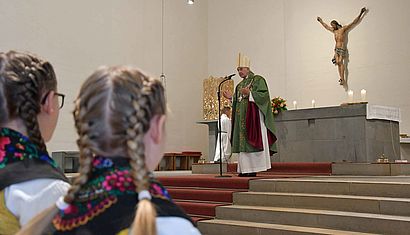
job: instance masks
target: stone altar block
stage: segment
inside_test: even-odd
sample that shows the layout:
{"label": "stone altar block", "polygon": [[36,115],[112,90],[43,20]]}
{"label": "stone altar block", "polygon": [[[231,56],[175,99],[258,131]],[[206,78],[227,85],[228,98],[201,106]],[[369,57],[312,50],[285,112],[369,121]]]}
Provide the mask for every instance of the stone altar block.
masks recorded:
{"label": "stone altar block", "polygon": [[203,156],[207,162],[212,161],[213,161],[215,155],[216,141],[217,141],[218,125],[217,127],[218,121],[216,120],[202,120],[204,121],[199,121],[196,123],[200,124],[204,124],[208,125],[208,142],[209,146],[208,151],[208,155],[204,154]]}
{"label": "stone altar block", "polygon": [[273,159],[274,161],[285,162],[358,162],[367,163],[376,162],[381,154],[385,154],[391,162],[400,158],[399,127],[399,121],[382,115],[380,117],[374,116],[375,112],[371,111],[366,104],[356,104],[352,105],[284,111],[275,117],[276,133],[278,139],[277,143],[279,156]]}

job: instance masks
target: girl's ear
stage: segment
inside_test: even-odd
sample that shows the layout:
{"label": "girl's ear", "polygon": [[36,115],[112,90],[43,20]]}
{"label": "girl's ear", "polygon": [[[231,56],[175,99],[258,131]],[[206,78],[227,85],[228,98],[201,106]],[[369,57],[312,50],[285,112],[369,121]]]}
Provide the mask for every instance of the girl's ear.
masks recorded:
{"label": "girl's ear", "polygon": [[155,144],[159,144],[163,139],[165,136],[165,124],[166,116],[164,115],[156,115],[151,119],[150,123],[150,127],[149,134],[152,140]]}
{"label": "girl's ear", "polygon": [[54,100],[55,92],[53,91],[49,91],[46,95],[45,102],[41,104],[41,111],[47,113],[45,114],[50,114],[54,112],[55,110],[54,104]]}

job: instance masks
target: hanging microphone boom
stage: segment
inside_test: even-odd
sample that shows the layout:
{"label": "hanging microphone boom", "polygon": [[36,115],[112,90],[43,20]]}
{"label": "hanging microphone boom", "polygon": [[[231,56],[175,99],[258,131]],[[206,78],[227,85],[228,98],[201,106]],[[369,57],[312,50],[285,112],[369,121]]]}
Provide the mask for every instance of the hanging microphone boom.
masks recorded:
{"label": "hanging microphone boom", "polygon": [[228,79],[232,79],[232,77],[236,75],[235,73],[228,76],[226,76],[224,77]]}

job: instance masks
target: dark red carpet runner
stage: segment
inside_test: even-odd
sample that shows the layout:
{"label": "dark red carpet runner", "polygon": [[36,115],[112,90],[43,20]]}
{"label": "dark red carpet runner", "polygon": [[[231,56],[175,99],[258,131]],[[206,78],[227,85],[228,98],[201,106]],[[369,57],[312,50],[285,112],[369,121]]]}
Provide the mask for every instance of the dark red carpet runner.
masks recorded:
{"label": "dark red carpet runner", "polygon": [[158,179],[168,190],[174,201],[186,211],[192,218],[195,222],[204,219],[211,219],[215,217],[215,209],[217,206],[232,205],[233,192],[248,191],[249,187],[249,181],[264,178],[283,178],[300,177],[316,175],[331,175],[331,163],[272,163],[272,167],[269,171],[258,173],[258,177],[237,177],[236,170],[237,164],[228,164],[228,174],[234,176],[229,178],[218,178],[217,175],[210,175],[204,174],[198,175],[168,176],[158,177]]}

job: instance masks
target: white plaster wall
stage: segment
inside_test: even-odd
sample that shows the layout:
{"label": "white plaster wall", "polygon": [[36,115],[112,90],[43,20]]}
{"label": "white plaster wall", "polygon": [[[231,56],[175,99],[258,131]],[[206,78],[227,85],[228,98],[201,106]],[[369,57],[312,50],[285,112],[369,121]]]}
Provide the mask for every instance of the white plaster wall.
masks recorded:
{"label": "white plaster wall", "polygon": [[[208,70],[210,75],[217,76],[224,76],[236,72],[238,53],[242,52],[251,58],[251,69],[256,73],[263,75],[267,81],[271,91],[276,90],[270,95],[281,96],[286,96],[285,51],[284,28],[283,22],[284,18],[284,5],[282,1],[262,0],[255,1],[245,0],[208,0]],[[235,84],[240,81],[239,76],[234,77]]]}
{"label": "white plaster wall", "polygon": [[242,51],[250,56],[252,69],[266,78],[270,87],[271,96],[282,96],[288,100],[288,105],[292,107],[292,101],[296,99],[299,108],[311,108],[311,100],[315,98],[317,107],[339,105],[347,100],[347,90],[337,84],[338,76],[337,69],[331,63],[334,45],[333,35],[322,27],[315,19],[320,15],[326,23],[336,18],[341,24],[348,24],[356,17],[363,6],[369,7],[369,11],[361,23],[350,32],[348,45],[350,60],[348,65],[349,75],[349,88],[355,92],[355,99],[359,101],[361,88],[367,89],[368,103],[400,107],[402,113],[401,132],[410,133],[409,81],[407,69],[410,65],[410,26],[410,16],[408,12],[410,1],[402,0],[389,1],[385,0],[350,0],[340,1],[318,0],[260,0],[256,1],[244,0],[210,0],[208,4],[209,11],[208,22],[208,52],[208,72],[214,76],[227,74],[234,70],[237,52]]}
{"label": "white plaster wall", "polygon": [[[271,96],[287,97],[290,107],[293,100],[297,100],[299,108],[310,107],[313,98],[318,106],[338,105],[346,100],[346,90],[337,84],[338,77],[336,68],[330,62],[334,45],[332,34],[323,29],[316,19],[319,14],[327,23],[334,18],[345,24],[351,22],[364,5],[370,9],[362,22],[350,32],[348,48],[350,53],[349,74],[349,88],[355,91],[357,99],[360,89],[365,88],[368,92],[369,103],[401,107],[402,113],[401,132],[410,133],[409,83],[407,69],[410,64],[410,36],[409,17],[410,0],[347,0],[343,1],[313,0],[197,0],[193,6],[187,5],[185,0],[165,0],[165,45],[164,69],[167,76],[167,93],[171,114],[169,118],[167,151],[198,150],[207,155],[207,127],[194,123],[202,118],[202,80],[210,75],[221,76],[235,72],[237,52],[246,53],[251,59],[252,69],[266,78],[270,88]],[[67,95],[67,103],[62,111],[54,138],[48,145],[51,151],[75,149],[75,133],[72,120],[72,103],[80,85],[89,74],[100,65],[133,64],[158,77],[161,71],[161,0],[117,0],[60,1],[52,0],[24,1],[20,0],[12,1],[0,0],[0,18],[1,26],[0,51],[6,51],[12,49],[32,51],[51,61],[55,67],[59,81],[59,90]]]}
{"label": "white plaster wall", "polygon": [[[58,76],[59,90],[67,95],[66,105],[61,111],[58,125],[53,139],[48,145],[50,151],[77,149],[75,142],[76,136],[72,119],[73,101],[82,82],[100,65],[108,65],[129,64],[138,66],[154,76],[159,77],[161,70],[161,0],[125,0],[113,1],[109,0],[65,1],[46,0],[32,1],[14,1],[0,0],[0,19],[1,25],[0,50],[7,51],[11,49],[34,52],[50,61],[54,66]],[[167,151],[196,150],[206,152],[207,128],[194,123],[201,119],[202,79],[207,76],[207,5],[205,1],[189,7],[184,0],[165,0],[164,70],[167,77],[167,95],[171,112],[167,126],[168,138]]]}

